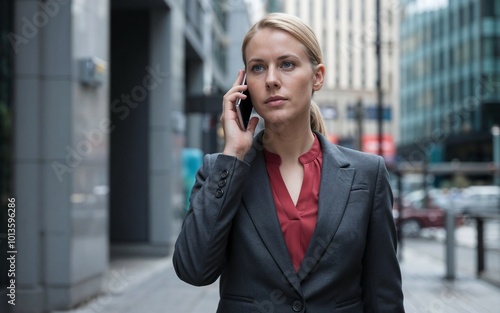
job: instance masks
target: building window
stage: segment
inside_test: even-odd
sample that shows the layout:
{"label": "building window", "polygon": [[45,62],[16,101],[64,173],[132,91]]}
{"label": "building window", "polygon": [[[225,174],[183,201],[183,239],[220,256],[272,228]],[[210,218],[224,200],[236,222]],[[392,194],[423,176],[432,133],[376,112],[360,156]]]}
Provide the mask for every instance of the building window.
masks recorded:
{"label": "building window", "polygon": [[[212,52],[214,57],[214,61],[217,66],[223,73],[226,72],[227,67],[226,64],[226,48],[222,41],[220,40],[214,40],[212,46]],[[212,34],[212,38],[217,38],[217,36],[215,32],[213,30]]]}
{"label": "building window", "polygon": [[455,52],[455,65],[460,65],[462,61],[462,45],[458,43],[454,50]]}
{"label": "building window", "polygon": [[[225,13],[224,9],[226,6],[226,0],[216,0],[213,2],[213,6],[214,12],[221,26],[222,25],[226,25],[226,20],[225,22],[226,17],[226,13]],[[201,5],[198,3],[197,1],[197,5]]]}
{"label": "building window", "polygon": [[449,28],[448,26],[449,32],[450,32],[454,30],[454,11],[451,7],[450,9],[448,18]]}
{"label": "building window", "polygon": [[484,37],[483,40],[482,48],[483,56],[486,57],[494,57],[495,55],[495,48],[494,37]]}
{"label": "building window", "polygon": [[445,66],[445,56],[444,51],[441,50],[439,53],[438,67],[440,71],[444,70]]}
{"label": "building window", "polygon": [[362,25],[365,25],[366,20],[365,11],[366,11],[365,8],[365,0],[361,0],[361,21]]}
{"label": "building window", "polygon": [[327,25],[325,24],[323,24],[322,37],[322,41],[321,43],[323,52],[324,50],[325,52],[327,48],[328,38],[328,32]]}
{"label": "building window", "polygon": [[470,23],[474,23],[475,19],[476,15],[475,17],[476,2],[475,4],[476,1],[472,1],[469,3],[469,7]]}
{"label": "building window", "polygon": [[435,102],[434,104],[436,108],[437,108],[441,107],[442,103],[441,100],[442,94],[442,90],[440,88],[436,88],[434,92],[435,96]]}
{"label": "building window", "polygon": [[386,12],[387,20],[389,28],[390,27],[393,25],[393,11],[390,9],[389,8]]}
{"label": "building window", "polygon": [[470,40],[468,39],[463,42],[463,44],[462,59],[464,63],[469,62],[471,58],[470,53]]}
{"label": "building window", "polygon": [[455,86],[453,82],[450,82],[449,85],[449,90],[448,88],[449,93],[449,97],[448,98],[450,103],[452,104],[455,100]]}
{"label": "building window", "polygon": [[466,26],[468,22],[468,16],[466,10],[465,11],[466,7],[465,6],[461,6],[459,9],[458,13],[459,15],[459,25],[462,27]]}
{"label": "building window", "polygon": [[457,102],[461,103],[463,101],[465,93],[465,90],[462,88],[464,84],[462,80],[458,80],[455,84],[456,84],[457,96]]}
{"label": "building window", "polygon": [[500,36],[497,36],[492,38],[493,46],[492,51],[493,49],[493,57],[498,59],[499,57],[500,59]]}
{"label": "building window", "polygon": [[323,11],[322,9],[323,13],[323,20],[326,21],[327,21],[328,17],[327,4],[327,0],[323,0]]}
{"label": "building window", "polygon": [[348,1],[348,18],[349,22],[352,22],[353,17],[352,2],[353,1]]}
{"label": "building window", "polygon": [[340,0],[336,0],[335,7],[335,16],[337,21],[341,20],[340,19]]}
{"label": "building window", "polygon": [[341,46],[340,39],[340,35],[338,30],[336,30],[335,33],[335,61],[336,67],[335,69],[336,77],[335,81],[337,88],[340,84],[340,44]]}
{"label": "building window", "polygon": [[308,21],[310,26],[313,27],[313,23],[317,21],[314,18],[314,10],[316,6],[314,6],[308,5],[309,9],[309,21]]}
{"label": "building window", "polygon": [[366,73],[366,53],[364,48],[361,53],[361,83],[362,87],[366,87],[366,79],[365,81]]}
{"label": "building window", "polygon": [[438,36],[438,31],[439,33],[438,26],[438,21],[436,18],[431,24],[431,40],[437,40]]}
{"label": "building window", "polygon": [[349,55],[348,60],[349,64],[348,81],[349,87],[352,87],[353,83],[353,67],[354,57],[355,50],[354,52],[353,36],[351,31],[350,30],[348,34],[349,46]]}
{"label": "building window", "polygon": [[440,18],[440,22],[439,25],[440,23],[439,31],[440,37],[443,37],[445,33],[445,29],[446,25],[445,22],[445,18],[443,14]]}
{"label": "building window", "polygon": [[[496,14],[495,10],[495,4],[496,0],[481,0],[481,16],[484,17],[492,17]],[[496,7],[500,6],[500,4],[497,4]]]}

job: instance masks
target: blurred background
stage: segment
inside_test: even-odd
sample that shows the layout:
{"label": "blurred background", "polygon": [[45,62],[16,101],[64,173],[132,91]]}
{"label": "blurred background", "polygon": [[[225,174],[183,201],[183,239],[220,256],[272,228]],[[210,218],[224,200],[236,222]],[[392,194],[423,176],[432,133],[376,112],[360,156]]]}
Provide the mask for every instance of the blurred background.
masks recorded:
{"label": "blurred background", "polygon": [[[266,12],[285,12],[297,15],[313,28],[321,44],[327,71],[324,88],[314,96],[326,120],[329,140],[339,145],[382,155],[390,172],[395,197],[394,216],[402,249],[415,241],[424,248],[457,232],[456,243],[472,247],[471,270],[481,279],[500,287],[500,220],[500,0],[254,0],[0,0],[0,273],[0,285],[7,286],[7,198],[16,198],[16,312],[46,312],[71,309],[102,292],[102,281],[109,273],[113,261],[125,256],[169,257],[187,207],[187,197],[203,154],[221,151],[222,135],[219,121],[222,97],[243,67],[240,45],[248,28]],[[452,216],[451,229],[446,234],[446,216]],[[448,276],[455,277],[452,264],[448,263]]]}

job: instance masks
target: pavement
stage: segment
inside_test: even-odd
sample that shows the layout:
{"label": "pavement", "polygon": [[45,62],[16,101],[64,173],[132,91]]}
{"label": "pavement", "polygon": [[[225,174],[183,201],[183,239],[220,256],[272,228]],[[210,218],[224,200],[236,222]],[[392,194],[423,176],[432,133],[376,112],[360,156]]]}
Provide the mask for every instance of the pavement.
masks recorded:
{"label": "pavement", "polygon": [[[456,275],[454,280],[445,279],[446,270],[444,258],[444,247],[441,232],[434,232],[415,239],[405,239],[401,247],[400,262],[402,271],[406,313],[488,313],[499,312],[500,304],[500,286],[478,278],[475,273],[474,248],[465,244],[456,247]],[[157,258],[135,257],[112,258],[110,269],[103,282],[103,293],[70,311],[56,311],[52,313],[165,313],[208,313],[216,311],[218,300],[218,284],[202,287],[191,286],[179,280],[175,274],[170,257]],[[490,267],[500,263],[500,251],[496,251],[499,258],[487,263]],[[462,236],[469,240],[468,231],[465,227],[463,232],[457,232],[458,237]]]}
{"label": "pavement", "polygon": [[[436,241],[430,241],[426,239],[407,239],[403,248],[403,258],[400,262],[403,278],[403,290],[405,297],[405,307],[406,313],[433,313],[438,312],[455,313],[488,313],[499,312],[500,304],[500,287],[476,277],[475,270],[470,266],[473,254],[471,250],[462,248],[456,251],[456,255],[468,254],[471,258],[467,259],[456,258],[455,280],[444,279],[447,273],[444,257],[444,248],[442,244]],[[437,250],[441,252],[436,255]]]}

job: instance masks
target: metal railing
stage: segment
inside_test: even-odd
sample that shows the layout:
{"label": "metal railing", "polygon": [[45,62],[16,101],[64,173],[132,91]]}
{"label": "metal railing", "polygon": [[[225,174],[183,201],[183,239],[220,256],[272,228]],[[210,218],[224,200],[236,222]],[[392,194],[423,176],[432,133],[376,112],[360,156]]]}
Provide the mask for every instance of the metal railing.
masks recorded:
{"label": "metal railing", "polygon": [[500,214],[487,214],[482,215],[476,215],[472,217],[476,223],[477,240],[476,241],[476,273],[477,277],[483,279],[500,287],[500,269],[492,270],[487,267],[487,257],[488,253],[496,253],[500,255],[500,247],[494,247],[490,248],[486,247],[485,240],[485,222],[496,222],[500,223]]}

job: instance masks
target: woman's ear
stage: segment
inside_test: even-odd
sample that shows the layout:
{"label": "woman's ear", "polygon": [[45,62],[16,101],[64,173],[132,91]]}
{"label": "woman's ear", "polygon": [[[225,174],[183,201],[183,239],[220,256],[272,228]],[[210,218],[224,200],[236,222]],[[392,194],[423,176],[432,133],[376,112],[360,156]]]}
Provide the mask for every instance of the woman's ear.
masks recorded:
{"label": "woman's ear", "polygon": [[322,64],[318,64],[315,69],[314,78],[313,90],[316,91],[320,90],[322,86],[324,81],[325,71],[325,66]]}

